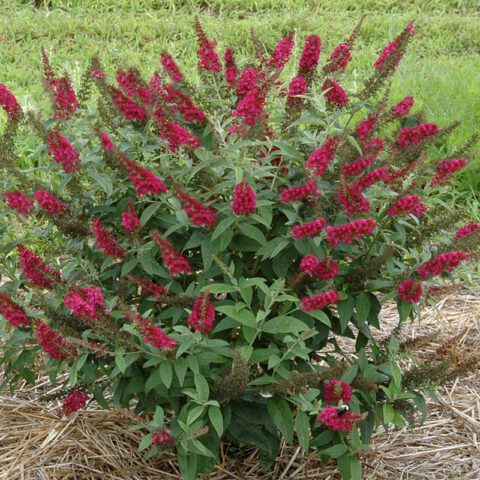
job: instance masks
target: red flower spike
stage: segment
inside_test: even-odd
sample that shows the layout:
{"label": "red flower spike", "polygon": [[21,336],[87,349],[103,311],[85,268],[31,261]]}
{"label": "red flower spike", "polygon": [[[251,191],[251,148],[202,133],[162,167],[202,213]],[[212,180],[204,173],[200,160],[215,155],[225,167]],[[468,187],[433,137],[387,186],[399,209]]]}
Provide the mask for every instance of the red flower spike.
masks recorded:
{"label": "red flower spike", "polygon": [[355,176],[359,174],[372,164],[375,158],[368,156],[347,164],[342,167],[342,174],[349,176]]}
{"label": "red flower spike", "polygon": [[160,62],[173,83],[177,83],[182,82],[183,76],[178,66],[171,55],[167,53],[162,53]]}
{"label": "red flower spike", "polygon": [[52,79],[48,86],[53,93],[55,113],[53,118],[56,120],[68,120],[76,111],[78,107],[78,101],[74,90],[69,79],[66,77],[56,79]]}
{"label": "red flower spike", "polygon": [[303,311],[307,312],[319,310],[322,310],[331,305],[336,304],[341,300],[337,291],[334,290],[323,293],[307,297],[302,298],[300,306]]}
{"label": "red flower spike", "polygon": [[17,244],[17,249],[19,256],[19,261],[23,276],[29,280],[31,284],[37,286],[45,288],[51,288],[61,282],[61,277],[60,273],[47,265],[43,260],[43,259],[36,255],[30,250],[26,248],[22,243]]}
{"label": "red flower spike", "polygon": [[313,174],[316,176],[320,176],[324,174],[335,155],[339,145],[340,140],[338,136],[333,136],[326,140],[322,146],[318,149],[312,152],[309,157],[305,165],[306,168],[313,169]]}
{"label": "red flower spike", "polygon": [[29,216],[34,207],[34,202],[28,197],[18,190],[11,192],[6,192],[2,195],[7,202],[8,207],[17,212],[21,215],[26,217]]}
{"label": "red flower spike", "polygon": [[84,288],[74,286],[64,297],[64,303],[76,318],[80,320],[90,320],[97,319],[103,315],[108,313],[104,301],[102,290],[96,286]]}
{"label": "red flower spike", "polygon": [[153,325],[150,321],[139,314],[135,315],[127,315],[127,319],[134,321],[143,337],[144,342],[162,351],[175,349],[177,342],[166,334],[160,327]]}
{"label": "red flower spike", "polygon": [[54,161],[62,165],[65,172],[70,173],[77,172],[80,168],[80,161],[79,154],[67,138],[62,135],[57,131],[48,132],[47,141],[50,152],[53,157]]}
{"label": "red flower spike", "polygon": [[113,234],[107,230],[106,230],[99,219],[94,218],[92,221],[92,232],[95,238],[96,246],[98,249],[102,250],[103,255],[110,256],[115,258],[122,259],[126,256],[126,250],[118,244]]}
{"label": "red flower spike", "polygon": [[340,409],[332,406],[327,406],[319,413],[317,417],[317,421],[321,422],[327,427],[333,430],[338,431],[351,431],[354,425],[359,421],[363,419],[363,415],[355,413],[349,411],[342,414],[340,414]]}
{"label": "red flower spike", "polygon": [[421,284],[412,280],[407,280],[403,281],[400,285],[398,289],[398,298],[406,302],[411,303],[419,303],[420,299],[423,292],[423,288]]}
{"label": "red flower spike", "polygon": [[467,253],[462,251],[454,251],[441,254],[420,266],[417,270],[418,275],[423,279],[435,276],[441,276],[448,272],[450,272],[462,262],[468,260],[469,257]]}
{"label": "red flower spike", "polygon": [[326,228],[327,222],[325,218],[322,218],[306,223],[292,226],[292,237],[297,240],[303,238],[314,237],[324,229]]}
{"label": "red flower spike", "polygon": [[396,70],[401,59],[403,55],[403,52],[401,52],[401,48],[402,44],[409,36],[413,36],[415,32],[414,26],[412,24],[408,24],[402,33],[386,46],[376,61],[374,67],[378,70],[385,68],[389,69]]}
{"label": "red flower spike", "polygon": [[197,51],[198,61],[198,67],[200,71],[210,72],[214,74],[221,70],[221,63],[217,53],[215,52],[216,43],[207,37],[197,17],[195,21],[195,28],[197,35],[197,39],[199,47]]}
{"label": "red flower spike", "polygon": [[23,309],[14,302],[7,296],[4,293],[0,292],[0,312],[11,325],[15,327],[26,327],[30,325],[30,320],[26,314]]}
{"label": "red flower spike", "polygon": [[171,244],[160,235],[156,232],[152,232],[152,237],[157,245],[160,247],[162,257],[169,270],[172,275],[187,274],[191,273],[191,267],[187,259],[182,256]]}
{"label": "red flower spike", "polygon": [[78,389],[75,389],[67,396],[62,405],[60,412],[62,415],[68,417],[79,410],[84,408],[89,398],[88,394]]}
{"label": "red flower spike", "polygon": [[123,114],[127,120],[136,121],[142,121],[146,119],[147,115],[146,110],[118,89],[112,87],[111,90],[112,101]]}
{"label": "red flower spike", "polygon": [[352,389],[350,385],[344,381],[337,379],[332,379],[324,384],[323,389],[323,401],[330,403],[338,403],[341,399],[344,404],[346,404],[351,400],[352,396]]}
{"label": "red flower spike", "polygon": [[133,185],[138,196],[142,196],[148,194],[154,194],[165,193],[167,192],[167,188],[163,181],[148,169],[142,167],[134,161],[125,158],[122,162]]}
{"label": "red flower spike", "polygon": [[164,429],[161,430],[153,433],[152,438],[152,444],[157,445],[167,446],[172,444],[175,440],[175,439],[172,434],[168,430]]}
{"label": "red flower spike", "polygon": [[400,118],[404,117],[409,114],[410,111],[413,107],[414,103],[414,99],[410,96],[406,96],[398,103],[393,106],[392,105],[391,112],[392,116],[396,118]]}
{"label": "red flower spike", "polygon": [[199,331],[205,334],[209,333],[212,330],[215,319],[215,310],[210,301],[210,297],[208,292],[203,292],[198,299],[195,300],[191,313],[188,319],[188,325],[196,331]]}
{"label": "red flower spike", "polygon": [[349,99],[343,88],[336,82],[330,79],[326,79],[324,83],[321,88],[328,103],[333,107],[342,108],[349,103]]}
{"label": "red flower spike", "polygon": [[254,67],[246,67],[242,72],[238,81],[237,86],[237,94],[239,98],[244,97],[248,92],[256,87],[259,76],[256,71]]}
{"label": "red flower spike", "polygon": [[472,221],[466,225],[458,230],[455,235],[455,240],[459,240],[466,237],[476,233],[480,233],[480,223],[475,223]]}
{"label": "red flower spike", "polygon": [[242,118],[242,125],[254,126],[257,121],[263,117],[264,112],[264,108],[266,101],[265,96],[261,89],[255,86],[253,89],[249,90],[237,105],[235,110],[233,111],[232,116]]}
{"label": "red flower spike", "polygon": [[229,86],[234,86],[237,81],[238,71],[234,55],[232,48],[227,48],[225,52],[224,58],[225,62],[225,80]]}
{"label": "red flower spike", "polygon": [[389,168],[387,167],[383,167],[376,169],[372,170],[360,177],[354,182],[353,187],[359,191],[363,191],[371,187],[379,181],[385,182],[389,181],[390,177]]}
{"label": "red flower spike", "polygon": [[320,280],[327,281],[332,279],[336,277],[339,273],[339,266],[337,262],[331,257],[326,257],[319,263],[314,273]]}
{"label": "red flower spike", "polygon": [[5,85],[0,84],[0,105],[5,111],[10,119],[15,120],[19,117],[20,113],[20,106],[14,95],[9,91]]}
{"label": "red flower spike", "polygon": [[217,219],[216,214],[216,209],[210,206],[206,206],[179,188],[175,188],[175,195],[179,200],[191,221],[193,225],[209,228],[216,224]]}
{"label": "red flower spike", "polygon": [[186,122],[204,122],[206,119],[205,113],[193,103],[189,96],[171,85],[168,84],[164,86],[166,94],[165,99],[166,103],[172,104],[173,108],[180,112]]}
{"label": "red flower spike", "polygon": [[39,345],[47,356],[53,359],[62,360],[72,359],[77,356],[77,349],[65,339],[58,332],[54,330],[45,323],[41,321],[37,321],[35,328],[35,331]]}
{"label": "red flower spike", "polygon": [[69,208],[67,204],[61,201],[47,191],[45,190],[38,190],[34,192],[35,198],[41,209],[47,212],[52,216],[57,217],[61,216],[68,212]]}
{"label": "red flower spike", "polygon": [[460,170],[466,166],[468,162],[466,158],[460,158],[458,159],[450,159],[442,160],[437,163],[436,170],[436,174],[432,177],[431,182],[431,186],[439,186],[443,185],[452,177],[454,173]]}
{"label": "red flower spike", "polygon": [[427,207],[421,203],[419,195],[413,195],[409,196],[405,196],[398,199],[387,209],[387,215],[393,218],[404,215],[411,214],[418,217],[422,215],[427,211]]}
{"label": "red flower spike", "polygon": [[301,76],[297,76],[292,79],[289,85],[287,103],[290,106],[295,105],[299,105],[303,103],[303,98],[298,98],[297,96],[306,94],[308,86],[307,82],[305,78]]}
{"label": "red flower spike", "polygon": [[243,181],[235,186],[234,192],[234,196],[232,205],[232,209],[235,215],[248,215],[255,212],[256,208],[256,195],[254,191],[250,186],[247,181],[243,180]]}
{"label": "red flower spike", "polygon": [[284,188],[280,193],[280,198],[283,203],[291,203],[291,202],[303,200],[308,197],[317,197],[322,194],[318,191],[317,186],[315,181],[311,181],[294,187]]}
{"label": "red flower spike", "polygon": [[135,283],[142,288],[142,293],[147,293],[153,297],[162,297],[170,294],[166,288],[166,287],[159,285],[153,282],[149,281],[130,275],[126,276],[130,281]]}
{"label": "red flower spike", "polygon": [[304,46],[299,63],[299,75],[307,75],[313,73],[317,67],[319,60],[320,52],[322,43],[320,38],[316,35],[309,35],[305,40]]}
{"label": "red flower spike", "polygon": [[411,146],[415,146],[424,141],[438,134],[439,129],[437,125],[433,123],[427,123],[408,128],[401,128],[396,142],[400,150],[405,150]]}
{"label": "red flower spike", "polygon": [[331,246],[336,246],[341,243],[344,244],[350,244],[357,238],[361,238],[373,232],[376,227],[376,221],[372,218],[371,218],[357,220],[340,226],[327,226],[327,239]]}
{"label": "red flower spike", "polygon": [[330,56],[327,64],[322,69],[325,75],[331,74],[335,72],[343,72],[348,64],[352,59],[349,46],[345,42],[337,46],[334,50]]}
{"label": "red flower spike", "polygon": [[271,57],[267,60],[267,64],[272,67],[276,69],[283,69],[285,65],[288,61],[291,55],[294,45],[293,35],[289,34],[288,36],[281,39],[277,44]]}
{"label": "red flower spike", "polygon": [[369,115],[367,118],[358,124],[355,131],[358,138],[361,142],[366,142],[371,135],[377,123],[378,119],[376,115]]}
{"label": "red flower spike", "polygon": [[140,219],[135,211],[135,207],[133,202],[129,201],[126,206],[125,210],[121,213],[122,221],[122,225],[125,230],[131,233],[141,227]]}
{"label": "red flower spike", "polygon": [[306,254],[308,255],[304,256],[300,263],[300,268],[305,275],[313,276],[315,273],[320,263],[316,256],[312,254]]}

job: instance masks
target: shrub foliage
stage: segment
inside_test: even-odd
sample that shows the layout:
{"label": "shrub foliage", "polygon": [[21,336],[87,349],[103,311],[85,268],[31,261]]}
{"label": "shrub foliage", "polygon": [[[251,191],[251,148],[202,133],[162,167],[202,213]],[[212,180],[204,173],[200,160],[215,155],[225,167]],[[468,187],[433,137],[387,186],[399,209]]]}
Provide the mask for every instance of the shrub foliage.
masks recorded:
{"label": "shrub foliage", "polygon": [[[360,26],[324,60],[320,60],[321,40],[316,34],[305,37],[293,79],[284,80],[296,37],[292,31],[268,54],[254,34],[257,56],[238,68],[233,48],[221,52],[196,21],[199,79],[192,84],[169,53],[160,55],[161,70],[145,81],[136,69],[118,70],[114,82],[106,77],[99,59],[94,57],[76,93],[68,76],[59,76],[43,51],[45,89],[53,100],[50,115],[23,110],[8,88],[0,84],[0,101],[6,121],[0,154],[4,176],[4,198],[1,294],[3,369],[12,388],[20,381],[34,383],[40,372],[63,384],[61,415],[70,416],[90,402],[132,410],[146,434],[140,446],[150,456],[173,449],[186,480],[212,469],[218,459],[221,440],[256,447],[265,468],[274,462],[282,442],[316,449],[325,461],[335,458],[344,479],[361,477],[361,458],[377,425],[403,426],[415,410],[425,411],[424,389],[475,365],[476,359],[451,360],[445,352],[434,355],[425,366],[408,367],[407,359],[415,345],[401,342],[401,324],[418,314],[421,303],[431,297],[455,267],[476,257],[480,226],[471,222],[451,234],[451,228],[463,215],[457,209],[452,216],[443,200],[449,177],[466,165],[475,139],[446,159],[439,159],[456,124],[440,127],[413,113],[414,99],[408,96],[393,106],[389,99],[389,83],[415,31],[410,24],[381,52],[368,78],[347,92],[348,72]],[[398,327],[379,336],[381,307],[390,300],[398,303]],[[24,146],[34,135],[34,148]]]}

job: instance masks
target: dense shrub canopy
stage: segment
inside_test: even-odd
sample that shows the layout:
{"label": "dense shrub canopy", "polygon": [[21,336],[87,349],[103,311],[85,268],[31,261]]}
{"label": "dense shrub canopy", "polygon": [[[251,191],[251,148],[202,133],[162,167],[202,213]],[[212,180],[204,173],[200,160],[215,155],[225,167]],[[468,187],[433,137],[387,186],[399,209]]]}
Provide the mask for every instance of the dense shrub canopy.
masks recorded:
{"label": "dense shrub canopy", "polygon": [[[0,103],[8,120],[0,153],[5,176],[3,223],[10,222],[23,238],[6,242],[2,250],[3,367],[12,388],[21,378],[33,383],[39,370],[64,383],[62,415],[71,415],[90,401],[129,408],[139,415],[139,427],[148,430],[141,447],[151,455],[174,448],[185,479],[214,467],[221,440],[256,446],[265,467],[274,461],[282,441],[317,449],[324,459],[335,458],[344,478],[360,478],[360,457],[377,425],[402,426],[416,409],[424,410],[423,389],[477,364],[470,358],[460,363],[438,353],[424,366],[408,367],[411,346],[400,341],[401,324],[418,313],[420,303],[437,294],[449,274],[459,264],[476,258],[480,225],[465,220],[456,234],[447,229],[462,219],[458,211],[449,214],[442,196],[451,176],[467,164],[475,139],[446,159],[439,153],[456,125],[438,126],[413,113],[414,99],[408,96],[393,106],[389,100],[389,82],[415,30],[410,24],[380,53],[366,82],[347,92],[348,72],[360,26],[328,56],[320,56],[321,40],[316,34],[305,37],[295,78],[287,79],[281,74],[299,39],[289,32],[269,54],[254,35],[257,57],[239,67],[232,47],[221,51],[197,21],[199,84],[192,85],[169,53],[160,54],[161,70],[145,81],[135,69],[118,70],[114,86],[95,57],[76,93],[67,76],[58,76],[43,51],[45,86],[52,100],[52,112],[45,120],[38,112],[24,112],[9,90],[0,84]],[[397,329],[379,340],[380,310],[389,299],[398,302],[399,322]],[[38,145],[25,164],[22,140],[33,132]]]}

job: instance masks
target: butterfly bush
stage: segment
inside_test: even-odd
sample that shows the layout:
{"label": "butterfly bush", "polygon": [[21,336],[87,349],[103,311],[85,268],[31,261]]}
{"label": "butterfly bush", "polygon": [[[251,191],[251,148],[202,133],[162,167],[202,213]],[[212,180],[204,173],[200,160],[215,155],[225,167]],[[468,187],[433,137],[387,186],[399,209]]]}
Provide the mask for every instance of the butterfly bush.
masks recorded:
{"label": "butterfly bush", "polygon": [[[0,85],[1,116],[7,122],[1,138],[2,196],[1,220],[5,238],[1,251],[2,281],[0,299],[3,370],[13,389],[19,380],[34,383],[40,369],[58,386],[61,416],[80,415],[87,403],[131,410],[145,434],[140,446],[150,456],[175,451],[183,478],[194,479],[220,461],[221,442],[256,447],[262,467],[269,469],[285,443],[316,450],[324,462],[336,461],[344,478],[359,478],[362,456],[376,427],[402,427],[424,404],[425,389],[473,366],[472,358],[461,364],[432,356],[427,369],[402,361],[413,354],[402,336],[402,326],[465,265],[478,259],[480,224],[463,216],[461,206],[449,211],[445,195],[455,174],[470,163],[475,140],[457,151],[448,144],[448,135],[458,124],[436,125],[414,110],[414,96],[391,100],[389,82],[416,31],[410,24],[380,52],[362,84],[357,71],[354,84],[350,79],[360,25],[328,54],[320,36],[287,34],[269,50],[253,35],[255,57],[244,60],[233,45],[223,47],[196,20],[198,78],[185,76],[180,60],[164,50],[148,78],[133,68],[119,68],[111,79],[96,56],[76,90],[67,76],[59,74],[43,51],[45,87],[52,104],[49,113],[24,111],[15,97],[18,87]],[[24,135],[37,145],[34,163],[21,170],[19,141]],[[381,328],[381,308],[393,301],[398,306],[398,324],[392,332]]]}

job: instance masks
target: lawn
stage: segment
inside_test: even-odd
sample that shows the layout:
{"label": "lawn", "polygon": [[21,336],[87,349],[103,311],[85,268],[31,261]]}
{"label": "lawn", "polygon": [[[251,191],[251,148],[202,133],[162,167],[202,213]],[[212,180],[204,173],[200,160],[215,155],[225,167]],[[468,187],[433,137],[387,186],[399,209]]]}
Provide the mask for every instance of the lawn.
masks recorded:
{"label": "lawn", "polygon": [[[119,66],[135,66],[147,75],[157,69],[160,52],[167,50],[180,60],[185,72],[196,75],[195,40],[192,24],[195,15],[199,15],[207,32],[218,40],[221,51],[227,46],[233,46],[240,57],[253,52],[248,32],[253,28],[267,49],[271,49],[282,35],[295,28],[299,44],[307,33],[321,34],[323,41],[323,59],[339,41],[346,38],[362,15],[366,16],[350,70],[350,87],[355,87],[358,72],[364,72],[373,62],[380,49],[408,22],[415,22],[418,34],[395,78],[392,94],[394,101],[409,93],[417,99],[417,110],[422,109],[431,120],[444,125],[458,118],[463,123],[451,137],[452,146],[460,145],[477,130],[480,122],[480,96],[477,91],[480,66],[480,13],[477,0],[339,0],[332,2],[309,0],[202,0],[101,0],[52,0],[38,10],[33,9],[33,2],[6,0],[0,15],[0,40],[3,46],[0,61],[0,81],[7,84],[25,105],[41,102],[41,63],[39,51],[43,45],[53,56],[53,62],[70,73],[77,81],[92,55],[98,52],[111,73]],[[461,180],[464,186],[476,189],[480,180],[478,161],[473,163]]]}

